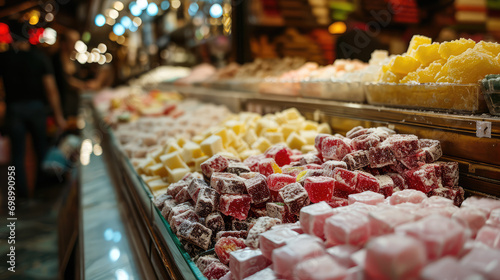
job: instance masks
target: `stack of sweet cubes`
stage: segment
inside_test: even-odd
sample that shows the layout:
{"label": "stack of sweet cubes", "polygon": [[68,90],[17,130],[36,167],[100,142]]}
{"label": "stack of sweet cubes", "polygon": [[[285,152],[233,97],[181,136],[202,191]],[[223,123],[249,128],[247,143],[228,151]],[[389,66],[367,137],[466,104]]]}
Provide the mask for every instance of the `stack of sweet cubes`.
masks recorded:
{"label": "stack of sweet cubes", "polygon": [[[356,245],[364,244],[371,235],[364,223],[369,212],[378,208],[374,205],[386,205],[404,202],[419,202],[433,195],[442,196],[436,200],[451,204],[441,209],[425,210],[420,217],[436,212],[450,215],[463,200],[463,189],[458,186],[458,162],[437,162],[442,154],[439,140],[418,139],[415,135],[400,135],[385,127],[369,128],[356,127],[347,133],[345,137],[341,135],[318,134],[315,139],[315,151],[306,153],[291,149],[283,145],[272,146],[262,154],[248,157],[243,162],[217,154],[201,164],[202,173],[189,173],[181,180],[170,185],[164,194],[156,198],[155,203],[184,245],[185,249],[194,257],[211,248],[215,248],[215,255],[207,255],[197,258],[197,265],[208,279],[219,279],[229,272],[228,264],[233,252],[248,247],[254,249],[259,248],[259,240],[272,228],[281,227],[301,232],[303,225],[304,209],[323,209],[323,221],[313,226],[318,238],[324,238],[323,228],[324,220],[333,212],[332,208],[338,208],[345,225],[338,226],[346,231],[344,238],[356,240]],[[404,211],[416,211],[420,204],[410,206]],[[300,216],[302,223],[287,227],[281,224],[298,222]],[[389,224],[388,232],[401,222],[396,218],[395,224]],[[335,245],[342,241],[330,239]],[[272,256],[264,252],[270,262]],[[256,252],[244,252],[253,256]],[[255,272],[262,268],[250,270]],[[236,280],[242,277],[233,276]]]}

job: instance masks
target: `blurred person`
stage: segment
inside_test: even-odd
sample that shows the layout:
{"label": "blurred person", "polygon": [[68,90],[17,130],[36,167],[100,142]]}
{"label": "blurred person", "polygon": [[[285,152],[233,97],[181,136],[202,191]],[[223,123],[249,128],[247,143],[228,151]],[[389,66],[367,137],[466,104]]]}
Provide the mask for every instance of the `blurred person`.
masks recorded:
{"label": "blurred person", "polygon": [[37,188],[40,184],[41,164],[45,156],[47,146],[46,131],[46,125],[47,113],[45,109],[45,100],[47,100],[54,113],[55,121],[58,127],[63,128],[67,125],[60,106],[59,95],[52,67],[47,57],[38,50],[30,45],[27,34],[26,25],[16,21],[10,21],[9,26],[13,42],[9,51],[0,54],[0,77],[3,81],[6,107],[6,128],[11,141],[11,164],[15,166],[16,178],[16,194],[18,198],[27,198],[29,194],[27,183],[27,176],[25,168],[26,136],[30,132],[36,155],[37,177]]}

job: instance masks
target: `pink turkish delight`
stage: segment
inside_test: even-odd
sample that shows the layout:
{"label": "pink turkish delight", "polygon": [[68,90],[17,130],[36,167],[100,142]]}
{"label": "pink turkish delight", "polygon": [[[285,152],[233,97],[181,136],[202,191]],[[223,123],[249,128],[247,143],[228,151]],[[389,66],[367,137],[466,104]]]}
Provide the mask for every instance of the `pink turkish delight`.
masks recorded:
{"label": "pink turkish delight", "polygon": [[268,267],[264,269],[244,279],[245,280],[276,280],[278,279],[276,274],[272,269],[271,267]]}
{"label": "pink turkish delight", "polygon": [[482,242],[482,243],[487,245],[492,248],[496,249],[500,249],[500,228],[492,227],[488,226],[484,226],[479,230],[477,234],[476,241]]}
{"label": "pink turkish delight", "polygon": [[463,245],[468,237],[463,227],[457,222],[445,217],[438,215],[432,215],[416,222],[404,224],[396,227],[395,232],[398,233],[402,233],[413,237],[425,244],[428,260],[434,260],[446,256],[457,256],[461,250]]}
{"label": "pink turkish delight", "polygon": [[308,194],[309,198],[311,202],[316,203],[322,201],[330,201],[333,195],[334,181],[331,177],[319,176],[317,177],[310,177],[306,178],[304,183],[304,187]]}
{"label": "pink turkish delight", "polygon": [[375,134],[371,133],[373,134],[366,134],[358,136],[352,139],[351,146],[352,144],[353,149],[358,150],[367,150],[371,148],[372,147],[376,147],[381,141],[380,137]]}
{"label": "pink turkish delight", "polygon": [[258,165],[258,172],[267,177],[272,174],[276,172],[274,172],[275,167],[273,166],[277,166],[277,164],[274,159],[270,158],[266,158],[262,160],[261,160]]}
{"label": "pink turkish delight", "polygon": [[477,208],[481,210],[489,217],[491,211],[500,208],[500,200],[497,200],[489,198],[481,198],[472,196],[463,201],[462,206],[463,208],[473,207]]}
{"label": "pink turkish delight", "polygon": [[229,263],[230,253],[237,250],[241,249],[246,248],[246,246],[243,239],[239,238],[229,237],[223,237],[219,239],[215,245],[215,251],[219,259],[223,264],[227,264]]}
{"label": "pink turkish delight", "polygon": [[274,191],[278,191],[280,190],[287,185],[291,184],[296,182],[296,178],[293,176],[284,174],[276,173],[277,174],[272,174],[267,177],[267,184],[270,190]]}
{"label": "pink turkish delight", "polygon": [[454,206],[454,204],[453,200],[444,197],[436,196],[432,196],[422,201],[422,207],[426,208],[431,207],[443,207]]}
{"label": "pink turkish delight", "polygon": [[421,242],[411,237],[392,234],[375,238],[370,241],[367,246],[365,265],[366,274],[374,279],[417,279],[421,268],[427,263],[425,248]]}
{"label": "pink turkish delight", "polygon": [[225,173],[213,172],[210,182],[210,186],[214,189],[221,194],[241,194],[246,193],[245,183],[244,179],[234,174],[230,173]]}
{"label": "pink turkish delight", "polygon": [[264,257],[261,251],[257,249],[256,250],[252,250],[248,248],[243,249],[231,252],[230,255],[229,267],[233,277],[236,280],[241,280],[256,273],[257,272],[266,268],[270,263],[268,259]]}
{"label": "pink turkish delight", "polygon": [[428,197],[422,192],[417,190],[407,189],[394,193],[390,198],[390,205],[394,205],[407,202],[418,204],[416,203],[420,203]]}
{"label": "pink turkish delight", "polygon": [[487,219],[485,214],[481,210],[474,208],[461,208],[452,215],[452,219],[458,222],[471,231],[471,237],[474,238],[481,227],[485,224]]}
{"label": "pink turkish delight", "polygon": [[196,201],[195,208],[195,212],[201,217],[205,217],[209,215],[211,213],[219,209],[219,204],[220,196],[214,189],[206,187],[200,190]]}
{"label": "pink turkish delight", "polygon": [[291,279],[293,272],[293,268],[299,263],[308,259],[321,256],[325,254],[325,251],[321,243],[312,239],[302,238],[299,243],[296,238],[288,241],[287,245],[281,247],[274,250],[272,254],[272,258],[274,270],[280,276],[280,279]]}
{"label": "pink turkish delight", "polygon": [[263,175],[259,174],[259,176],[255,176],[254,178],[248,179],[244,181],[244,185],[246,189],[252,200],[252,203],[256,204],[265,202],[265,201],[269,200],[270,196],[270,194],[266,179]]}
{"label": "pink turkish delight", "polygon": [[486,225],[494,227],[499,227],[500,229],[500,208],[498,209],[492,210],[490,213],[488,220],[486,221]]}
{"label": "pink turkish delight", "polygon": [[322,157],[327,160],[342,160],[345,156],[345,155],[349,154],[352,150],[351,146],[348,144],[346,140],[333,136],[328,137],[324,138],[321,144],[321,149]]}
{"label": "pink turkish delight", "polygon": [[290,157],[292,153],[291,149],[285,146],[281,145],[275,145],[266,150],[264,154],[267,158],[271,158],[275,161],[278,166],[282,166],[286,165],[290,163]]}
{"label": "pink turkish delight", "polygon": [[380,203],[383,203],[385,199],[384,195],[370,191],[363,191],[365,192],[355,194],[351,194],[348,196],[348,200],[349,204],[353,204],[356,202],[372,205],[376,205]]}
{"label": "pink turkish delight", "polygon": [[261,234],[259,238],[259,247],[265,257],[270,260],[272,259],[272,254],[273,250],[285,245],[287,240],[293,239],[300,234],[288,228],[282,228],[274,229],[274,226],[272,229]]}
{"label": "pink turkish delight", "polygon": [[390,145],[384,142],[375,147],[371,147],[368,151],[368,157],[371,169],[372,168],[379,168],[390,165],[394,165],[396,163],[396,159],[393,153]]}
{"label": "pink turkish delight", "polygon": [[306,233],[314,235],[320,238],[324,238],[324,230],[325,220],[333,215],[332,209],[326,202],[322,201],[321,202],[304,207],[300,210],[300,223],[303,230]]}
{"label": "pink turkish delight", "polygon": [[497,250],[488,248],[476,247],[471,250],[468,254],[461,259],[460,264],[465,267],[469,268],[475,271],[480,273],[488,279],[497,279],[500,274],[500,250]]}
{"label": "pink turkish delight", "polygon": [[287,206],[291,214],[297,215],[300,213],[300,209],[310,203],[307,191],[303,188],[301,184],[297,183],[293,183],[286,186],[279,191],[279,193],[282,198],[284,202]]}
{"label": "pink turkish delight", "polygon": [[452,257],[446,257],[429,264],[423,268],[420,274],[420,279],[424,280],[447,279],[455,279],[459,280],[474,279],[484,279],[482,275],[477,272],[460,264],[458,260]]}
{"label": "pink turkish delight", "polygon": [[341,280],[345,278],[347,274],[347,269],[336,262],[331,256],[327,255],[311,258],[299,263],[294,269],[294,279],[303,280],[321,280],[325,279],[334,280]]}
{"label": "pink turkish delight", "polygon": [[362,245],[367,242],[370,236],[369,227],[369,221],[365,214],[356,211],[348,212],[346,211],[330,217],[325,221],[324,233],[326,237],[327,243],[332,245],[339,244]]}
{"label": "pink turkish delight", "polygon": [[222,172],[227,168],[229,163],[227,159],[224,157],[220,155],[215,155],[210,158],[201,164],[200,167],[204,175],[208,178],[210,178],[214,172]]}
{"label": "pink turkish delight", "polygon": [[382,209],[369,213],[370,230],[371,236],[378,236],[393,233],[396,226],[415,221],[416,217],[412,214],[408,212],[400,210],[396,208],[391,208],[387,209]]}
{"label": "pink turkish delight", "polygon": [[359,172],[357,176],[357,181],[355,189],[357,193],[358,192],[370,191],[377,192],[380,190],[380,186],[378,181],[376,177],[368,173],[364,172]]}
{"label": "pink turkish delight", "polygon": [[225,194],[220,196],[219,208],[221,212],[225,215],[231,216],[236,218],[239,220],[245,220],[247,217],[250,208],[251,198],[248,194],[236,195]]}
{"label": "pink turkish delight", "polygon": [[351,255],[360,250],[360,246],[348,245],[339,245],[328,248],[325,252],[329,255],[336,261],[341,265],[347,268],[353,267],[356,266],[356,265],[352,259],[351,260]]}
{"label": "pink turkish delight", "polygon": [[229,273],[229,268],[225,265],[219,261],[214,261],[207,266],[203,272],[203,275],[208,279],[219,279],[223,277],[228,273]]}
{"label": "pink turkish delight", "polygon": [[281,223],[281,221],[275,218],[267,217],[260,217],[251,229],[249,230],[247,238],[245,241],[245,243],[247,246],[255,249],[259,247],[259,235],[269,230],[275,225]]}

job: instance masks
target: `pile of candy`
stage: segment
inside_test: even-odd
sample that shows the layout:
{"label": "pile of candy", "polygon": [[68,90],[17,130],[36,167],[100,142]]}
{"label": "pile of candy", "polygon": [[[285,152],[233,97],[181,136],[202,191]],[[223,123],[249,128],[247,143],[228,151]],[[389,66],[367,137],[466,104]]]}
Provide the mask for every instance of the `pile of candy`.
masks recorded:
{"label": "pile of candy", "polygon": [[[313,217],[319,211],[324,219],[330,216],[331,208],[346,209],[360,207],[368,212],[376,204],[384,203],[388,197],[393,204],[409,201],[419,202],[433,195],[441,196],[443,200],[450,201],[451,205],[443,210],[449,212],[463,201],[463,189],[458,186],[458,162],[436,162],[442,154],[439,141],[418,138],[414,135],[400,135],[385,127],[369,128],[356,127],[347,133],[345,137],[341,135],[316,134],[314,151],[305,153],[280,145],[271,146],[262,154],[251,156],[242,162],[219,154],[214,155],[200,165],[202,173],[189,173],[181,180],[170,185],[164,194],[156,198],[155,203],[192,256],[214,247],[218,260],[209,264],[206,256],[199,258],[198,266],[208,279],[219,277],[227,272],[230,252],[247,247],[254,249],[259,248],[259,236],[278,224],[296,222],[311,209]],[[323,238],[323,224],[312,223],[309,230]],[[359,217],[350,211],[344,219],[355,228]],[[368,238],[369,233],[358,232],[360,242]],[[422,214],[442,211],[431,207]],[[354,206],[345,208],[349,203]],[[302,225],[309,223],[301,221]]]}
{"label": "pile of candy", "polygon": [[288,279],[313,280],[318,279],[498,279],[500,272],[500,200],[471,197],[464,201],[461,208],[454,205],[454,201],[441,197],[428,197],[420,191],[408,189],[395,193],[386,199],[380,198],[376,194],[369,191],[359,194],[367,198],[362,202],[349,196],[349,205],[332,209],[326,202],[306,206],[300,211],[300,223],[277,225],[259,235],[259,249],[240,247],[229,254],[229,268],[223,266],[215,257],[203,256],[198,261],[200,269],[205,268],[205,276],[209,279],[257,280]]}
{"label": "pile of candy", "polygon": [[383,66],[379,78],[379,82],[398,83],[450,83],[467,84],[476,83],[488,74],[500,74],[500,44],[482,41],[476,44],[473,40],[467,39],[463,39],[440,43],[433,43],[430,38],[424,36],[414,35],[406,53],[392,58],[390,62]]}

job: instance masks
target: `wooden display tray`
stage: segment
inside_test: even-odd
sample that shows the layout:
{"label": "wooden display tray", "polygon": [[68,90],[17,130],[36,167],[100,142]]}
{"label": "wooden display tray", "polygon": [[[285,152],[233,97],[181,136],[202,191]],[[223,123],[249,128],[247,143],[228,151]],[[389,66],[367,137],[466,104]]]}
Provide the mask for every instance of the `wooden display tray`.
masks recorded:
{"label": "wooden display tray", "polygon": [[364,86],[368,103],[374,105],[381,105],[393,107],[442,111],[468,113],[479,113],[488,112],[488,110],[484,97],[478,84],[401,84],[379,83],[366,83]]}

